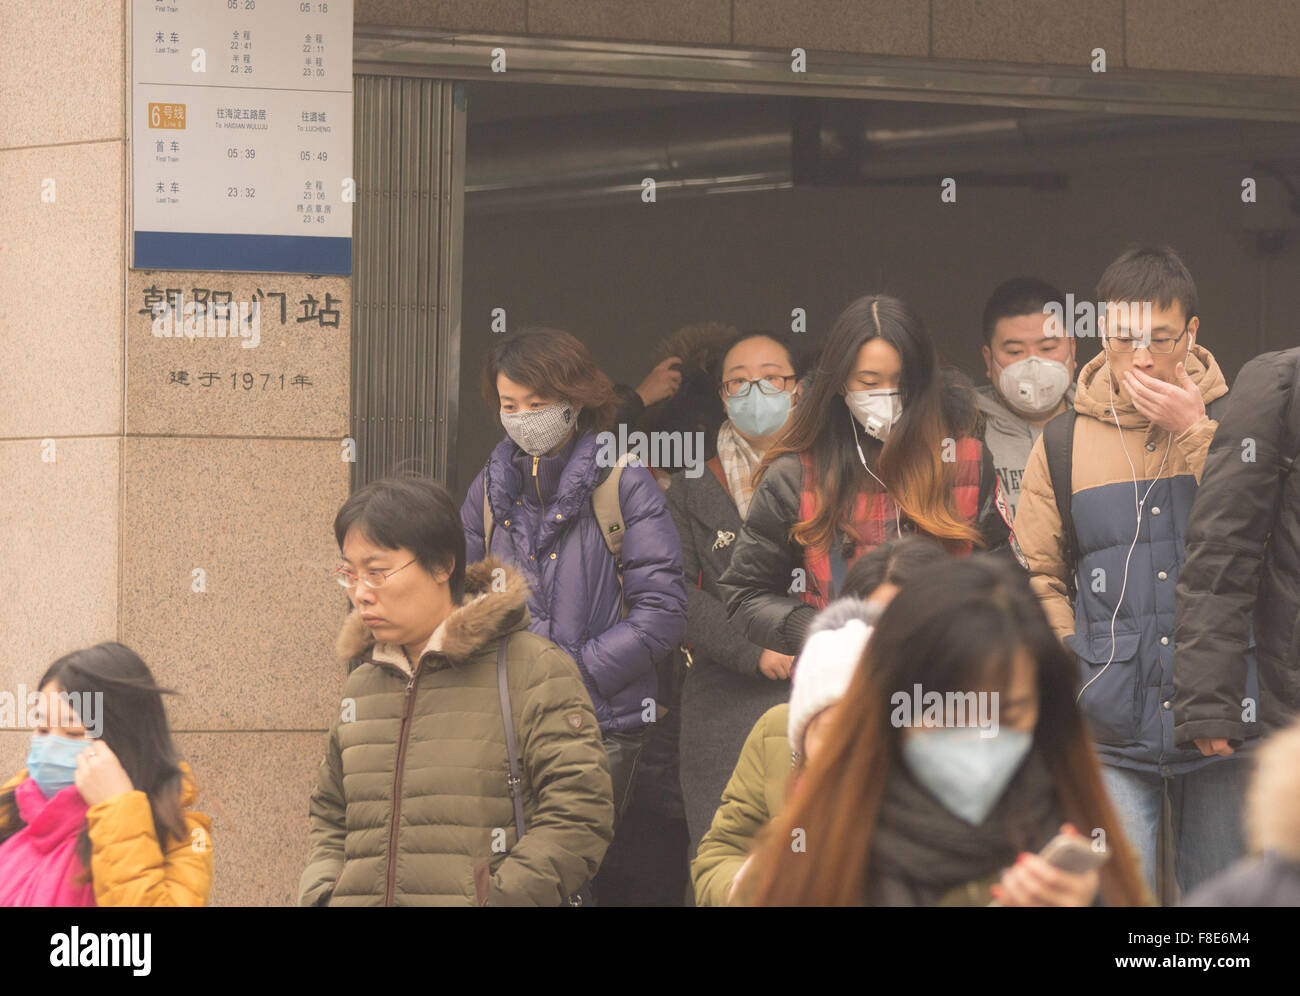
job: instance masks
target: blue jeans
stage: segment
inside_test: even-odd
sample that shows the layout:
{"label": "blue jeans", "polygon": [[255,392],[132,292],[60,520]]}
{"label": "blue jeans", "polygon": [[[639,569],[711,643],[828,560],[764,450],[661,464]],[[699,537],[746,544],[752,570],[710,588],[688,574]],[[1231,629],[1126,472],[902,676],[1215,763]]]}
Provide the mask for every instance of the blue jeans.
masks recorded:
{"label": "blue jeans", "polygon": [[1192,771],[1171,776],[1102,764],[1102,776],[1124,833],[1137,856],[1152,892],[1156,896],[1155,875],[1157,844],[1164,790],[1167,782],[1170,793],[1172,824],[1169,831],[1175,854],[1175,878],[1183,896],[1236,860],[1244,851],[1242,823],[1250,766],[1245,758],[1220,759]]}

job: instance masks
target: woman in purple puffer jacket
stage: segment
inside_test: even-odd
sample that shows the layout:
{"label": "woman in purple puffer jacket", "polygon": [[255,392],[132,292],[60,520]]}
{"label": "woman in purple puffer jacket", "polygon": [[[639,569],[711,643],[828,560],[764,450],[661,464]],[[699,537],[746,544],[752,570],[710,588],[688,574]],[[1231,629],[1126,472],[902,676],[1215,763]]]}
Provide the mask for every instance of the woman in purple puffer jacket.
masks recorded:
{"label": "woman in purple puffer jacket", "polygon": [[[618,396],[583,344],[567,332],[533,327],[506,338],[489,355],[482,377],[483,399],[500,418],[507,433],[470,486],[461,511],[470,564],[489,554],[515,565],[528,579],[530,630],[555,642],[574,659],[590,694],[608,753],[618,815],[630,797],[633,775],[648,723],[658,715],[656,662],[673,651],[685,633],[686,599],[679,538],[660,488],[647,468],[634,464],[623,468],[617,492],[624,526],[621,590],[616,564],[595,516],[590,496],[618,456],[612,429]],[[491,509],[490,550],[485,549],[484,491]]]}

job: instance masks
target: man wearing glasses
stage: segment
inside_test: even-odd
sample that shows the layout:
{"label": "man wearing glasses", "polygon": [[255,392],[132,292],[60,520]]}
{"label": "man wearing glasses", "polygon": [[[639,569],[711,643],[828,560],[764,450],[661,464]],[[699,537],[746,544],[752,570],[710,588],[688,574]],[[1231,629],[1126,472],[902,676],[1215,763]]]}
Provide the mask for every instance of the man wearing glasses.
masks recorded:
{"label": "man wearing glasses", "polygon": [[[1236,758],[1205,755],[1193,746],[1176,746],[1174,735],[1175,594],[1190,512],[1228,385],[1213,355],[1198,343],[1197,291],[1192,277],[1175,252],[1167,248],[1128,249],[1106,269],[1097,287],[1098,302],[1105,302],[1101,352],[1080,371],[1073,409],[1050,421],[1029,456],[1014,531],[1044,609],[1057,634],[1079,658],[1077,700],[1089,724],[1123,832],[1155,886],[1157,845],[1166,795],[1170,804],[1167,831],[1175,856],[1175,879],[1184,893],[1233,862],[1242,850],[1240,826],[1246,769]],[[1161,883],[1166,899],[1174,894],[1168,883]]]}

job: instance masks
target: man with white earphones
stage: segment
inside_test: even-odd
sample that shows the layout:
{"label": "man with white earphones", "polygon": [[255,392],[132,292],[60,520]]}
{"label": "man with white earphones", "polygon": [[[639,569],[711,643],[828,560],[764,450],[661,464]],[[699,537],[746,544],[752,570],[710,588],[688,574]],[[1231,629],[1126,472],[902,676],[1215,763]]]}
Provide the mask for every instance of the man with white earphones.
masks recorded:
{"label": "man with white earphones", "polygon": [[1239,759],[1213,756],[1175,744],[1173,706],[1175,593],[1191,507],[1228,386],[1214,356],[1198,342],[1197,289],[1189,272],[1172,248],[1130,248],[1109,265],[1098,283],[1097,300],[1106,304],[1101,330],[1103,350],[1080,371],[1073,408],[1049,422],[1029,457],[1014,532],[1048,619],[1081,663],[1077,699],[1087,717],[1123,832],[1136,848],[1149,881],[1167,901],[1175,895],[1171,883],[1157,881],[1156,856],[1166,795],[1169,802],[1167,836],[1174,850],[1176,886],[1185,893],[1230,864],[1242,851],[1241,815],[1248,772]]}

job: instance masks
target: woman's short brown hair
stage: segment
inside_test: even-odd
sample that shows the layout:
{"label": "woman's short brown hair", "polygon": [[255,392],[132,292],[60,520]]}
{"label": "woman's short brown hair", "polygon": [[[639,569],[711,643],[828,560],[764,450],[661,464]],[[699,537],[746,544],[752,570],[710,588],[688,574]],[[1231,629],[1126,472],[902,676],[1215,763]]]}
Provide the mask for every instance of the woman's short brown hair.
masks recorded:
{"label": "woman's short brown hair", "polygon": [[606,430],[613,424],[618,405],[618,396],[610,379],[597,365],[585,345],[568,332],[547,327],[528,327],[509,335],[490,352],[483,370],[481,389],[485,403],[495,413],[501,409],[497,381],[498,373],[541,394],[557,396],[580,408],[578,423],[580,432]]}

